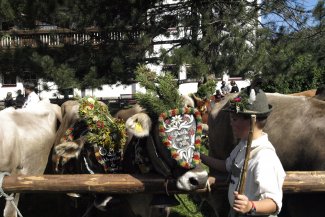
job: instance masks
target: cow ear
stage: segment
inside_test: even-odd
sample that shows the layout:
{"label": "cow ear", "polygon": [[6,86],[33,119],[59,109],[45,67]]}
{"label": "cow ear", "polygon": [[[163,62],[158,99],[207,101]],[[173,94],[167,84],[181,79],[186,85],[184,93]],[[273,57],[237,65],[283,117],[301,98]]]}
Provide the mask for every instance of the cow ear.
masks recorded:
{"label": "cow ear", "polygon": [[148,136],[150,132],[152,124],[150,117],[147,114],[143,113],[140,113],[136,114],[127,119],[126,124],[126,128],[129,135],[128,134],[129,137],[133,135],[140,138]]}
{"label": "cow ear", "polygon": [[64,159],[78,158],[79,155],[82,148],[83,148],[85,141],[86,140],[82,137],[74,141],[64,142],[58,145],[54,148],[55,154],[59,157],[66,158]]}

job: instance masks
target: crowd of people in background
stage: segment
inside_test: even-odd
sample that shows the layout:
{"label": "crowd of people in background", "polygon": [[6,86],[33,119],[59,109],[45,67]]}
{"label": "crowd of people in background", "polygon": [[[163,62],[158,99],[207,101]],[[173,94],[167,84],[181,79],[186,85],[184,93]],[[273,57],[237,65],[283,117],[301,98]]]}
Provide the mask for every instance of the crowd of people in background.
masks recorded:
{"label": "crowd of people in background", "polygon": [[221,101],[227,94],[232,93],[238,93],[239,91],[239,89],[235,81],[233,79],[230,83],[230,85],[225,81],[223,81],[222,80],[220,89],[217,89],[213,97],[214,97],[214,100],[216,103]]}
{"label": "crowd of people in background", "polygon": [[24,86],[24,91],[25,95],[23,95],[22,90],[19,89],[17,92],[17,95],[15,99],[13,98],[12,93],[13,92],[7,92],[7,95],[5,99],[4,100],[4,107],[6,108],[10,107],[19,108],[27,108],[34,104],[38,103],[40,100],[39,96],[36,94],[35,89],[35,85],[32,83],[25,83]]}

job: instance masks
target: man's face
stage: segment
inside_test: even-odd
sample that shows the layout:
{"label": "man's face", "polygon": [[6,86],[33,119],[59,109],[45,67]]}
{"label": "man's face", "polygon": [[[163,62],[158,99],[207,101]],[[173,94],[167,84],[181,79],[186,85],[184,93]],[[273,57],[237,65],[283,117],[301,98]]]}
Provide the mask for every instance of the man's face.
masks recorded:
{"label": "man's face", "polygon": [[232,130],[234,134],[235,137],[238,138],[243,139],[247,139],[249,131],[250,131],[250,119],[246,117],[239,115],[231,113],[230,115]]}

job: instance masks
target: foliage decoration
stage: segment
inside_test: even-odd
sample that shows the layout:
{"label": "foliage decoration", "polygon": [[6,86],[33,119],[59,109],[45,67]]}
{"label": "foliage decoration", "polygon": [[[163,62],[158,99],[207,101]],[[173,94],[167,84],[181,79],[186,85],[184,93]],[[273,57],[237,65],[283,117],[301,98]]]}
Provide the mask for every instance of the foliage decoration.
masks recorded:
{"label": "foliage decoration", "polygon": [[127,139],[125,124],[122,120],[116,119],[111,116],[109,112],[108,107],[100,103],[96,98],[90,97],[84,97],[79,100],[80,105],[79,112],[80,117],[86,121],[89,131],[87,134],[87,138],[90,143],[93,143],[112,151],[123,150]]}
{"label": "foliage decoration", "polygon": [[138,102],[154,120],[157,120],[160,114],[164,112],[175,108],[182,107],[183,103],[183,100],[180,95],[178,89],[177,79],[169,73],[162,75],[157,76],[155,72],[150,71],[149,69],[144,66],[140,65],[137,69],[136,74],[136,79],[139,84],[146,89],[146,93],[136,93],[135,96]]}
{"label": "foliage decoration", "polygon": [[217,83],[216,80],[212,79],[209,79],[208,81],[203,84],[201,84],[198,88],[198,90],[196,94],[199,97],[203,99],[203,98],[210,99],[210,98],[215,92]]}

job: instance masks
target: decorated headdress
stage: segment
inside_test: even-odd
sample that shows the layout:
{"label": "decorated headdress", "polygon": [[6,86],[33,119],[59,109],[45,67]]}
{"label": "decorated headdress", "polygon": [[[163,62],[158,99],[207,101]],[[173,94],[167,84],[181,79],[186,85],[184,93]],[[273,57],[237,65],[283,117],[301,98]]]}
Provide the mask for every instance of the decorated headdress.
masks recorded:
{"label": "decorated headdress", "polygon": [[254,114],[258,117],[267,117],[270,113],[272,110],[272,106],[268,103],[266,95],[262,89],[258,88],[251,88],[250,86],[243,90],[242,90],[238,96],[234,98],[229,101],[229,106],[223,110],[246,116]]}
{"label": "decorated headdress", "polygon": [[96,144],[105,148],[108,150],[123,150],[126,142],[126,134],[125,123],[121,120],[113,118],[108,111],[108,107],[99,102],[96,98],[88,97],[84,97],[79,100],[80,105],[79,109],[79,113],[80,117],[86,121],[88,127],[87,140],[92,143]]}
{"label": "decorated headdress", "polygon": [[139,67],[137,71],[137,80],[142,86],[146,88],[146,93],[137,93],[136,96],[138,102],[146,111],[159,129],[159,142],[163,144],[173,159],[182,167],[188,169],[193,168],[201,162],[200,157],[200,151],[202,128],[202,121],[200,112],[194,108],[184,107],[184,101],[178,91],[178,85],[176,79],[169,73],[158,76],[155,73],[144,67]]}

